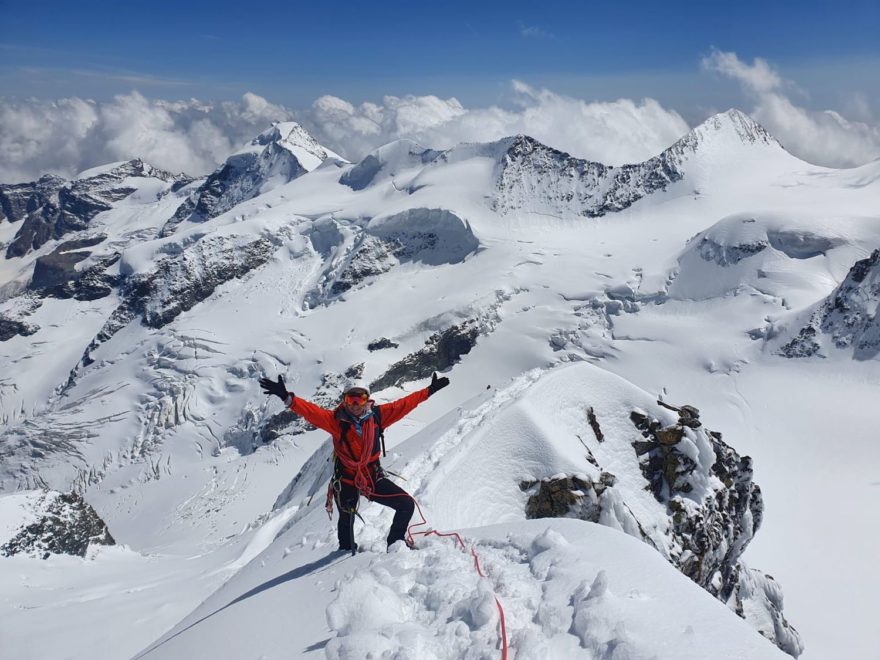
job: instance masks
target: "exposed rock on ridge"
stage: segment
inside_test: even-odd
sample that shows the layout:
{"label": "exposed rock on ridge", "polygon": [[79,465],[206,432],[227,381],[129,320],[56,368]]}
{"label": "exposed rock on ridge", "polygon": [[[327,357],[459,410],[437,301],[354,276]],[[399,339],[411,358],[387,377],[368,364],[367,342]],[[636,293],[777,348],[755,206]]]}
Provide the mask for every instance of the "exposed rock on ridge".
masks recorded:
{"label": "exposed rock on ridge", "polygon": [[819,356],[826,357],[829,343],[838,350],[852,348],[854,358],[861,360],[874,359],[880,352],[880,249],[875,249],[870,256],[855,263],[844,280],[827,299],[818,305],[798,334],[779,349],[779,354],[789,358]]}
{"label": "exposed rock on ridge", "polygon": [[[760,489],[752,480],[753,472],[750,458],[740,456],[721,439],[721,434],[705,428],[699,418],[699,411],[691,406],[675,407],[660,403],[678,412],[678,423],[665,426],[656,418],[637,410],[631,412],[630,419],[644,439],[631,442],[642,472],[655,499],[667,507],[668,523],[663,542],[659,542],[631,511],[615,487],[617,480],[613,474],[601,472],[598,481],[586,475],[559,475],[550,479],[522,482],[519,487],[529,494],[526,506],[527,518],[570,517],[620,527],[654,547],[681,571],[752,624],[785,652],[796,657],[804,650],[800,636],[782,614],[782,592],[772,578],[742,564],[741,556],[762,522],[763,506]],[[595,467],[599,466],[588,450],[588,459]]]}
{"label": "exposed rock on ridge", "polygon": [[469,320],[432,335],[425,343],[425,347],[392,364],[385,373],[370,384],[371,391],[378,391],[393,386],[399,386],[404,383],[431,377],[433,372],[447,369],[459,361],[462,356],[470,352],[476,343],[482,329],[477,321]]}
{"label": "exposed rock on ridge", "polygon": [[168,182],[182,183],[191,180],[183,175],[174,175],[152,167],[138,158],[118,165],[94,175],[68,182],[61,178],[48,175],[33,183],[8,186],[0,185],[0,206],[6,219],[11,222],[24,221],[6,251],[6,258],[20,257],[40,247],[50,240],[58,239],[69,233],[86,229],[91,221],[97,214],[111,209],[113,204],[130,195],[135,189],[122,185],[125,179],[131,177],[152,177]]}
{"label": "exposed rock on ridge", "polygon": [[623,210],[647,195],[663,190],[684,177],[688,159],[719,134],[748,145],[779,145],[766,130],[740,111],[730,110],[706,121],[659,155],[641,163],[613,167],[577,158],[546,146],[524,134],[508,139],[509,144],[502,158],[493,207],[498,213],[533,212],[560,216],[571,215],[595,217]]}
{"label": "exposed rock on ridge", "polygon": [[37,555],[46,560],[51,554],[66,554],[85,557],[90,545],[116,545],[106,525],[93,508],[76,493],[62,493],[47,491],[40,500],[38,518],[33,522],[26,525],[11,539],[0,548],[0,555],[11,556],[22,553]]}

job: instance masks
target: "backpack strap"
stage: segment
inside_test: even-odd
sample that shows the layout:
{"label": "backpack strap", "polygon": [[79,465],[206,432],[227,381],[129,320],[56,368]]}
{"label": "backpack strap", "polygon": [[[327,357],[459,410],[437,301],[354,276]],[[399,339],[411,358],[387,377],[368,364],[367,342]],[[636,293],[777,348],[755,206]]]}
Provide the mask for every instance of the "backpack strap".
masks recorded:
{"label": "backpack strap", "polygon": [[377,432],[380,440],[382,452],[382,456],[385,457],[386,455],[385,443],[384,434],[384,429],[382,425],[381,412],[381,406],[373,406],[373,416],[375,420],[377,427]]}

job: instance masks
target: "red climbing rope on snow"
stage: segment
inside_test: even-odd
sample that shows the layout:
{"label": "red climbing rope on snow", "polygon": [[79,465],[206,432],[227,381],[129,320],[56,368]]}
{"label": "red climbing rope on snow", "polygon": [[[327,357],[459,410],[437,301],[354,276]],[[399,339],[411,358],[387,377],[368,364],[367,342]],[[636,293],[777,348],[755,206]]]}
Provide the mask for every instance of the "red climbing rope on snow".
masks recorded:
{"label": "red climbing rope on snow", "polygon": [[[427,521],[417,501],[411,496],[422,521],[410,525],[407,530],[407,543],[413,544],[413,536],[428,536],[435,535],[439,537],[453,537],[463,551],[468,552],[468,549],[461,535],[457,532],[441,532],[431,529],[419,532],[413,532],[412,528],[427,525]],[[500,601],[495,595],[495,602],[499,614],[502,648],[502,660],[507,660],[508,654],[508,648],[505,617],[504,611]],[[488,577],[483,572],[481,567],[479,558],[474,548],[472,546],[469,551],[474,560],[475,569],[480,577],[484,578]]]}

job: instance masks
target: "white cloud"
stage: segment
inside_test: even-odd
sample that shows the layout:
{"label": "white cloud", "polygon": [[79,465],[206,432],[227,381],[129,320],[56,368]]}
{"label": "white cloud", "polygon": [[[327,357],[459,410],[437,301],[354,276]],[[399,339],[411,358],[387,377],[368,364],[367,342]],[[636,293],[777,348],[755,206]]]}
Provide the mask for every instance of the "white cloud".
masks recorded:
{"label": "white cloud", "polygon": [[739,59],[735,53],[714,50],[710,55],[702,59],[701,64],[705,70],[716,71],[730,78],[737,80],[750,89],[758,93],[770,92],[782,86],[782,80],[766,61],[760,58],[755,58],[752,65],[747,64]]}
{"label": "white cloud", "polygon": [[850,167],[860,165],[880,157],[880,125],[872,119],[873,115],[864,97],[854,97],[852,106],[855,116],[864,121],[848,120],[834,110],[813,111],[798,105],[782,90],[792,86],[775,72],[766,61],[756,58],[751,65],[739,59],[735,53],[716,51],[702,60],[703,69],[717,72],[740,83],[755,104],[749,113],[763,125],[793,154],[809,162],[832,167]]}
{"label": "white cloud", "polygon": [[274,121],[297,119],[322,143],[353,161],[391,140],[408,137],[430,148],[448,148],[460,142],[488,141],[524,132],[547,144],[578,156],[610,164],[640,161],[659,153],[689,130],[682,117],[649,98],[638,102],[624,99],[609,103],[592,103],[514,82],[512,86],[514,105],[511,110],[498,107],[466,108],[456,98],[443,99],[433,96],[384,97],[381,104],[363,103],[357,106],[334,96],[323,96],[300,114],[249,92],[238,102],[204,103],[194,99],[186,101],[153,100],[135,92],[102,103],[75,98],[50,102],[34,100],[16,101],[0,99],[0,178],[2,182],[30,181],[47,172],[69,177],[92,166],[139,157],[160,168],[203,176]]}
{"label": "white cloud", "polygon": [[382,105],[367,103],[356,106],[338,97],[327,96],[319,98],[309,110],[300,115],[300,120],[320,142],[351,159],[358,159],[373,149],[392,140],[407,137],[429,147],[447,148],[461,142],[489,141],[523,132],[547,144],[578,156],[614,165],[641,161],[659,153],[688,131],[687,123],[674,111],[666,109],[650,98],[637,102],[626,99],[608,103],[588,102],[514,81],[512,88],[516,105],[514,109],[505,109],[495,106],[467,109],[456,98],[442,99],[435,96],[384,97]]}
{"label": "white cloud", "polygon": [[245,94],[239,102],[205,104],[195,100],[173,102],[148,99],[136,92],[102,103],[74,98],[49,102],[32,99],[23,101],[0,100],[0,152],[5,156],[0,162],[0,182],[30,181],[47,172],[69,177],[92,166],[139,157],[156,166],[170,171],[201,175],[211,171],[230,153],[270,126],[273,121],[293,119],[293,112],[253,94]]}
{"label": "white cloud", "polygon": [[547,39],[555,40],[556,36],[552,33],[536,25],[525,25],[522,21],[518,21],[518,25],[521,36],[526,38]]}

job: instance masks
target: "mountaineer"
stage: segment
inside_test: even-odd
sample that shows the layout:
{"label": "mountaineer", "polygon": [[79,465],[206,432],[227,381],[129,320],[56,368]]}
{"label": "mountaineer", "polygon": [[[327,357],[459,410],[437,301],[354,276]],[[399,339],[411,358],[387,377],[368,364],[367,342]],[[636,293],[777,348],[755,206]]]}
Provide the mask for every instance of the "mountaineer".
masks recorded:
{"label": "mountaineer", "polygon": [[[412,544],[405,539],[408,524],[414,512],[414,502],[411,495],[392,482],[385,474],[379,462],[380,456],[384,451],[384,428],[398,421],[433,394],[450,383],[447,377],[438,378],[435,371],[428,386],[390,403],[377,404],[371,399],[368,385],[355,382],[344,389],[342,402],[334,409],[326,409],[288,392],[281,374],[275,382],[267,378],[260,379],[260,386],[266,394],[278,396],[295,413],[303,417],[307,422],[330,433],[332,437],[335,462],[330,486],[340,514],[337,526],[339,549],[355,552],[357,547],[353,537],[353,528],[360,495],[394,509],[395,513],[387,538],[388,547],[400,540],[412,548]],[[332,510],[328,493],[328,512]]]}

